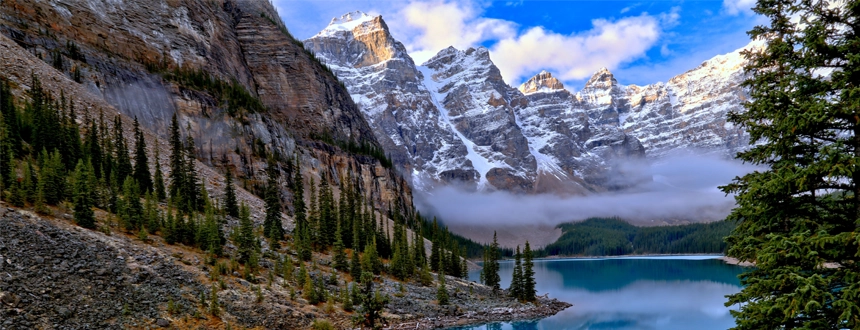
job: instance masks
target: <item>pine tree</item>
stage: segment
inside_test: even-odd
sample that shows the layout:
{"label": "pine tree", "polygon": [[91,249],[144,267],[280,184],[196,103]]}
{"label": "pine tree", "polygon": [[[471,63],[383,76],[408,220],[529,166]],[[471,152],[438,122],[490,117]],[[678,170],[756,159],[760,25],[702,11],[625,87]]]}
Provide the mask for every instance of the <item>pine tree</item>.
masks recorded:
{"label": "pine tree", "polygon": [[170,180],[169,187],[170,198],[173,204],[178,206],[185,204],[183,190],[186,185],[185,176],[185,165],[184,148],[180,132],[177,116],[174,112],[169,130],[170,134],[169,142],[171,150],[170,159],[170,171],[169,176]]}
{"label": "pine tree", "polygon": [[441,255],[442,251],[441,251],[439,239],[434,237],[434,241],[432,243],[431,254],[429,260],[430,265],[432,270],[436,272],[440,271],[439,266],[441,263]]}
{"label": "pine tree", "polygon": [[240,208],[240,219],[238,233],[235,244],[236,244],[238,257],[236,258],[239,262],[244,264],[252,260],[259,247],[259,244],[254,234],[253,223],[250,218],[250,210],[243,202]]}
{"label": "pine tree", "polygon": [[536,286],[533,267],[532,252],[528,241],[526,241],[523,253],[523,259],[521,283],[521,293],[522,295],[521,300],[531,302],[536,300]]}
{"label": "pine tree", "polygon": [[381,293],[373,291],[373,276],[370,272],[364,271],[361,276],[362,289],[360,294],[362,303],[355,317],[355,324],[374,329],[378,329],[378,324],[377,323],[384,320],[381,314],[384,307],[388,302],[388,297],[380,294]]}
{"label": "pine tree", "polygon": [[445,278],[445,274],[443,270],[438,273],[438,277],[437,298],[438,304],[443,306],[449,304],[449,297],[447,292]]}
{"label": "pine tree", "polygon": [[230,169],[227,169],[225,175],[225,191],[224,210],[227,215],[233,217],[239,217],[239,208],[237,200],[236,195],[235,189],[233,185],[232,172]]}
{"label": "pine tree", "polygon": [[336,240],[333,249],[334,254],[333,258],[334,268],[341,271],[345,271],[349,270],[349,266],[346,255],[344,250],[344,246],[343,242],[341,238],[341,229],[339,224],[336,233]]}
{"label": "pine tree", "polygon": [[268,179],[266,187],[265,199],[266,209],[266,216],[264,220],[264,235],[268,238],[274,241],[279,241],[283,238],[284,232],[281,220],[281,207],[276,178],[277,173],[277,169],[275,169],[274,162],[270,160],[268,170]]}
{"label": "pine tree", "polygon": [[134,117],[133,128],[135,139],[135,154],[134,158],[135,160],[133,176],[138,184],[141,192],[153,191],[153,187],[152,178],[149,170],[145,139],[143,133],[140,129],[137,117]]}
{"label": "pine tree", "polygon": [[487,257],[482,269],[484,282],[485,285],[492,287],[494,293],[500,289],[500,282],[501,280],[498,273],[499,271],[499,259],[500,259],[496,232],[494,232],[493,242],[487,249]]}
{"label": "pine tree", "polygon": [[[728,120],[749,132],[752,147],[737,154],[739,159],[763,168],[738,178],[722,189],[725,193],[734,195],[737,206],[727,218],[738,224],[728,239],[728,256],[756,264],[741,276],[742,290],[730,296],[727,305],[741,306],[734,312],[738,329],[860,329],[860,246],[857,239],[860,228],[860,132],[860,102],[858,57],[860,1],[816,1],[760,0],[752,10],[769,19],[771,24],[758,26],[749,31],[751,37],[762,41],[763,46],[745,51],[747,79],[743,83],[750,96],[743,112],[729,114]],[[823,267],[830,262],[838,267]]]}
{"label": "pine tree", "polygon": [[133,175],[133,168],[129,156],[128,147],[123,133],[122,122],[119,116],[117,115],[114,120],[114,144],[115,152],[114,157],[116,165],[117,177],[120,182],[124,182],[125,178]]}
{"label": "pine tree", "polygon": [[515,255],[515,261],[511,283],[509,289],[509,295],[520,300],[523,300],[523,272],[521,260],[522,257],[519,246],[517,245]]}
{"label": "pine tree", "polygon": [[350,262],[350,275],[352,276],[353,280],[357,280],[359,279],[362,272],[362,269],[358,251],[357,250],[353,250]]}
{"label": "pine tree", "polygon": [[[159,144],[156,138],[155,144],[154,165],[155,169],[155,173],[153,179],[153,186],[155,197],[158,201],[166,201],[167,197],[167,193],[164,184],[164,179],[160,164]],[[238,217],[238,206],[237,209],[237,213],[236,217]]]}
{"label": "pine tree", "polygon": [[79,226],[90,229],[95,229],[95,220],[94,213],[92,209],[93,204],[92,199],[93,186],[95,179],[92,173],[92,165],[88,163],[85,165],[83,161],[79,161],[75,170],[74,180],[75,184],[74,189],[75,196],[74,201],[74,217],[75,221]]}

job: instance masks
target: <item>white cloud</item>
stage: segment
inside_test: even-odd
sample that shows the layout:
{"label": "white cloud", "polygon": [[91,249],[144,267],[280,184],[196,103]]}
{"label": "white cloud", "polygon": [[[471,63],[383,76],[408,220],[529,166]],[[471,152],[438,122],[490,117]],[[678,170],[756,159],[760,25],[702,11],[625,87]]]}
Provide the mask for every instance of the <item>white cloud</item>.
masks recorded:
{"label": "white cloud", "polygon": [[[640,57],[658,41],[662,31],[660,18],[644,14],[639,16],[628,17],[613,21],[602,19],[592,20],[592,30],[569,35],[565,35],[546,30],[542,27],[533,27],[517,37],[501,40],[492,49],[493,60],[500,69],[508,82],[516,82],[526,76],[545,68],[554,72],[563,80],[576,80],[586,78],[601,67],[612,68]],[[677,20],[677,12],[667,17],[669,23]]]}
{"label": "white cloud", "polygon": [[723,8],[727,14],[731,15],[746,14],[751,14],[752,12],[751,8],[755,5],[756,0],[723,0]]}
{"label": "white cloud", "polygon": [[422,63],[440,50],[452,46],[461,49],[470,47],[487,40],[496,40],[516,36],[516,23],[504,20],[480,17],[481,9],[478,5],[470,1],[452,2],[443,1],[425,2],[411,2],[400,11],[399,15],[392,19],[392,25],[403,29],[398,31],[416,63]]}

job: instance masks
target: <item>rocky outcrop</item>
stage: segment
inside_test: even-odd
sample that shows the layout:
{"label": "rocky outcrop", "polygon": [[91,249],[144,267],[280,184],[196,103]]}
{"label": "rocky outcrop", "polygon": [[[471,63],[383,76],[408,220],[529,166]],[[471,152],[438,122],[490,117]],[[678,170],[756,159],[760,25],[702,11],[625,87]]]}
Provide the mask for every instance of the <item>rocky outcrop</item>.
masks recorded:
{"label": "rocky outcrop", "polygon": [[[145,129],[165,141],[170,117],[176,113],[185,134],[194,137],[200,161],[208,168],[222,172],[231,169],[249,188],[256,187],[265,179],[266,158],[270,156],[285,162],[297,154],[308,178],[326,173],[324,177],[339,181],[350,172],[364,184],[360,189],[381,208],[396,200],[403,200],[406,208],[411,204],[409,189],[399,175],[374,158],[349,152],[339,147],[349,144],[379,146],[370,127],[346,90],[326,68],[290,36],[271,4],[264,1],[164,1],[120,2],[8,0],[0,8],[0,31],[28,53],[51,63],[60,62],[56,72],[71,78],[74,72],[80,73],[80,84],[92,95],[109,103],[126,118],[137,117]],[[203,84],[193,85],[175,77],[201,75],[224,86],[231,84],[262,103],[263,109],[247,107],[236,110],[231,102],[239,103],[234,95],[223,95]],[[289,191],[283,187],[284,205],[289,205]],[[20,90],[26,90],[26,84],[19,84]]]}
{"label": "rocky outcrop", "polygon": [[[521,193],[558,192],[581,194],[608,189],[600,183],[611,168],[612,157],[638,157],[642,152],[623,134],[609,134],[610,127],[592,133],[586,112],[571,113],[573,106],[582,106],[565,90],[561,82],[547,72],[539,74],[517,90],[506,84],[485,47],[460,50],[447,48],[420,66],[416,66],[403,45],[392,37],[383,19],[357,12],[333,19],[328,27],[305,42],[343,81],[367,118],[377,137],[398,165],[412,176],[413,186],[426,191],[439,184],[459,184],[472,189],[491,190],[499,189]],[[561,132],[553,146],[547,148],[546,131]],[[556,109],[547,109],[546,100],[565,99]],[[584,145],[594,136],[590,148]]]}
{"label": "rocky outcrop", "polygon": [[466,182],[475,181],[477,175],[466,162],[467,148],[441,116],[431,95],[423,83],[423,76],[406,52],[405,47],[391,36],[385,23],[381,17],[374,17],[361,13],[351,13],[332,20],[328,27],[312,38],[305,41],[305,45],[327,64],[347,86],[376,134],[377,138],[395,163],[408,175],[412,175],[415,182],[432,184],[436,181],[461,181]]}
{"label": "rocky outcrop", "polygon": [[659,158],[678,150],[685,149],[718,154],[729,157],[748,146],[750,137],[744,130],[726,122],[727,113],[734,111],[743,111],[743,102],[749,97],[739,84],[746,78],[743,72],[744,60],[741,50],[759,46],[758,42],[753,42],[743,48],[731,53],[717,56],[704,62],[698,67],[672,78],[666,83],[661,82],[644,86],[629,85],[625,86],[619,84],[608,70],[599,70],[576,95],[591,118],[602,125],[620,127],[626,132],[640,140],[646,150],[649,158]]}

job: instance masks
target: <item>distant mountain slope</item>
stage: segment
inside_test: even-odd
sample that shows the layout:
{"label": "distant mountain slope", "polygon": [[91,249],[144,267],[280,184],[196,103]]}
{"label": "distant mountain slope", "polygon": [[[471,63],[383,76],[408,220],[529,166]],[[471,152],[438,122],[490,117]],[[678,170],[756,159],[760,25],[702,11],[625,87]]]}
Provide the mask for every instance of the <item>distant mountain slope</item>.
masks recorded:
{"label": "distant mountain slope", "polygon": [[[536,118],[546,115],[531,106],[544,107],[539,96],[531,97],[504,83],[500,72],[490,59],[488,50],[484,48],[461,50],[450,48],[444,50],[420,66],[416,66],[401,44],[392,38],[382,18],[355,12],[333,20],[327,28],[305,42],[345,83],[356,102],[367,117],[377,137],[398,165],[412,174],[414,185],[420,189],[430,189],[433,185],[458,182],[474,189],[487,190],[498,189],[523,193],[556,192],[583,194],[615,188],[606,180],[613,172],[613,161],[628,157],[641,157],[644,152],[638,142],[617,127],[591,128],[588,117],[576,114],[575,103],[561,104],[556,111],[565,112],[569,118],[558,124],[552,118]],[[557,147],[547,147],[547,140],[556,137]]]}

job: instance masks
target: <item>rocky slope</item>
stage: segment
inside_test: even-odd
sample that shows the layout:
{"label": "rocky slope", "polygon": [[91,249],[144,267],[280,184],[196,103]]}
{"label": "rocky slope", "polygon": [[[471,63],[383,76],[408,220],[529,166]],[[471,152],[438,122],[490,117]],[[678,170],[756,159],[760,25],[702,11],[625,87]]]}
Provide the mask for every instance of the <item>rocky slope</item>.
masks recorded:
{"label": "rocky slope", "polygon": [[[400,199],[404,210],[412,204],[409,188],[397,173],[372,157],[347,151],[340,147],[349,143],[379,146],[369,126],[345,89],[301,44],[290,36],[271,4],[265,1],[151,1],[122,3],[81,0],[62,1],[8,0],[0,8],[0,32],[11,39],[30,56],[55,64],[56,72],[71,78],[78,73],[80,84],[91,96],[104,100],[126,118],[138,117],[147,131],[164,141],[171,116],[177,114],[184,133],[194,137],[201,164],[218,172],[232,170],[250,190],[256,190],[265,178],[266,158],[272,156],[282,161],[298,156],[307,178],[324,176],[337,185],[349,173],[360,178],[361,189],[380,208]],[[16,94],[26,89],[30,71],[2,73],[16,82]],[[224,93],[216,87],[230,86],[239,92]],[[283,189],[284,205],[289,205],[289,190]],[[261,106],[254,107],[254,99],[261,101]]]}
{"label": "rocky slope", "polygon": [[[249,282],[236,273],[217,276],[205,253],[178,245],[168,245],[157,236],[146,243],[118,231],[110,234],[80,228],[67,221],[69,210],[59,208],[52,211],[59,217],[39,216],[25,210],[10,208],[0,201],[0,329],[62,329],[73,328],[123,329],[134,328],[210,329],[239,328],[293,329],[308,328],[315,319],[329,319],[338,328],[351,328],[351,314],[336,307],[328,311],[324,305],[310,305],[300,297],[290,297],[294,281],[284,278],[271,261],[263,260],[260,273]],[[553,299],[539,298],[539,304],[520,304],[500,294],[495,296],[487,286],[446,277],[451,299],[451,306],[434,305],[436,287],[405,283],[401,292],[397,281],[378,276],[376,287],[391,299],[383,314],[392,328],[425,329],[490,321],[537,318],[554,314],[570,305]],[[331,260],[325,255],[315,255],[317,269],[309,270],[312,278],[329,277]],[[346,279],[341,277],[337,286],[329,282],[327,289],[334,291],[343,286]],[[217,301],[218,316],[212,314],[212,301]],[[299,269],[295,268],[290,273],[294,279]]]}
{"label": "rocky slope", "polygon": [[[392,38],[382,18],[355,12],[333,20],[327,28],[304,42],[344,81],[352,96],[366,116],[377,137],[394,157],[396,163],[412,175],[413,184],[420,189],[429,190],[435,184],[457,182],[473,189],[486,190],[499,189],[524,193],[547,192],[583,193],[613,189],[604,180],[612,171],[613,161],[625,157],[638,157],[642,155],[641,145],[618,128],[590,129],[589,118],[572,114],[573,103],[561,104],[556,111],[567,111],[570,118],[557,123],[551,118],[530,118],[544,116],[541,103],[547,98],[528,96],[504,83],[500,71],[491,61],[488,50],[484,48],[461,50],[450,48],[443,50],[424,64],[416,66],[401,44]],[[558,148],[546,148],[547,140],[557,137]],[[548,88],[559,88],[561,82],[556,83]]]}

